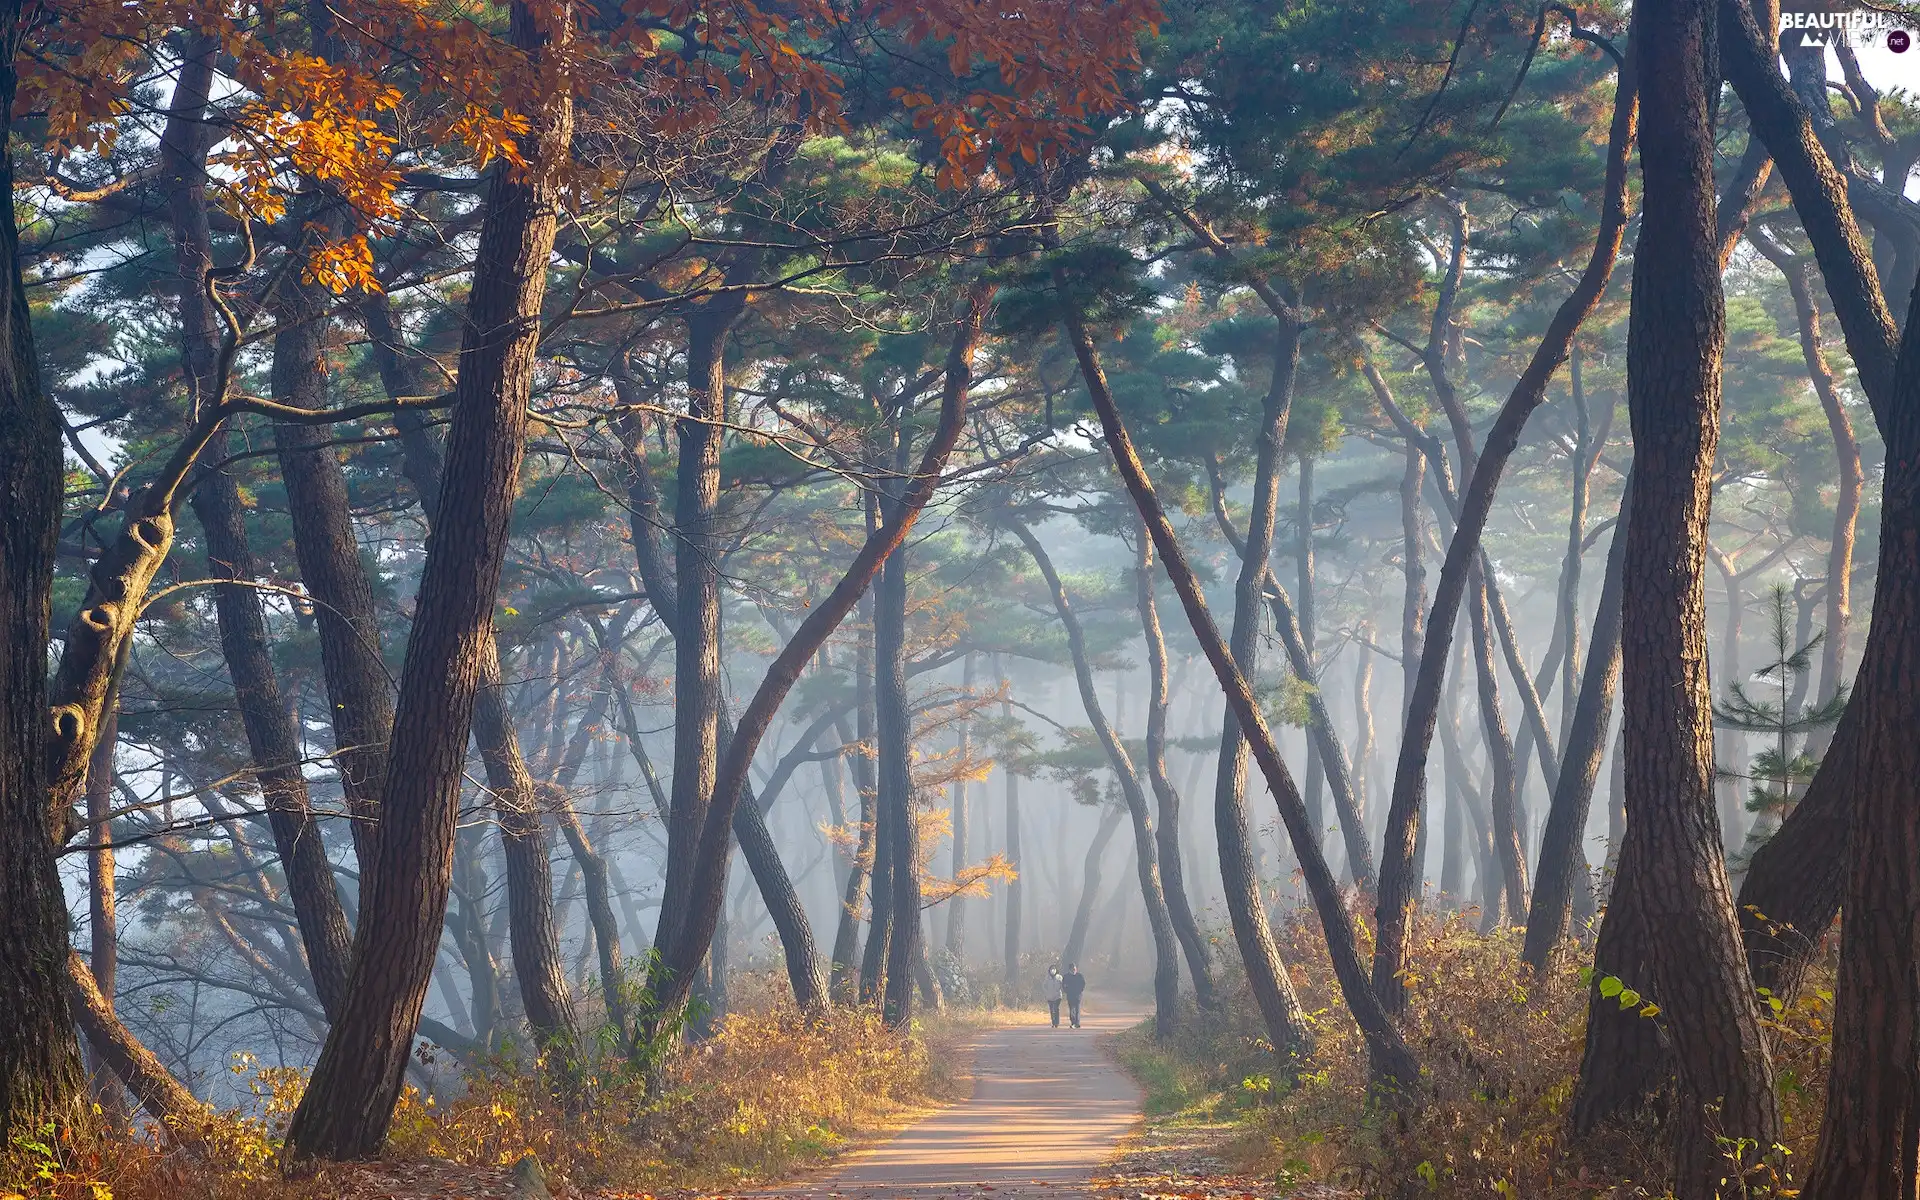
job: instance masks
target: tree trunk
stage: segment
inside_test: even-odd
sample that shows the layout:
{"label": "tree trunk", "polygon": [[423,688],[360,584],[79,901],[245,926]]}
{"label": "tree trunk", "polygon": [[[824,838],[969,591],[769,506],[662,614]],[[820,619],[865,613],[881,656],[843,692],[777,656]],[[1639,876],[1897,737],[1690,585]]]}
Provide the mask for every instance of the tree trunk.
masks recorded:
{"label": "tree trunk", "polygon": [[[1570,690],[1567,703],[1574,716],[1563,744],[1562,769],[1546,820],[1532,903],[1527,921],[1523,960],[1544,973],[1550,953],[1566,934],[1568,908],[1576,888],[1589,888],[1582,845],[1594,787],[1605,750],[1618,677],[1622,628],[1621,608],[1625,539],[1617,534],[1608,555],[1586,668],[1576,703]],[[1622,498],[1622,519],[1630,498],[1630,492]]]}
{"label": "tree trunk", "polygon": [[1149,671],[1145,749],[1146,767],[1158,803],[1157,848],[1167,910],[1185,957],[1199,1008],[1210,1010],[1218,1006],[1206,941],[1192,909],[1185,878],[1180,835],[1182,799],[1167,771],[1166,750],[1168,704],[1167,653],[1155,597],[1155,569],[1150,539],[1143,525],[1139,531],[1139,556],[1135,572],[1137,604],[1141,616]]}
{"label": "tree trunk", "polygon": [[[540,312],[559,201],[554,169],[569,147],[573,111],[564,91],[538,119],[521,147],[531,166],[521,173],[497,169],[489,183],[461,355],[437,521],[431,532],[401,681],[376,857],[362,868],[361,918],[344,1010],[330,1032],[286,1138],[291,1160],[348,1159],[375,1155],[385,1139],[432,973],[446,902],[465,753],[527,431],[527,407],[538,341]],[[515,3],[509,20],[514,43],[538,56],[549,37],[566,38],[567,28],[540,29],[531,8]]]}
{"label": "tree trunk", "polygon": [[[1314,549],[1313,544],[1313,458],[1302,453],[1298,462],[1298,492],[1296,561],[1299,594],[1296,607],[1302,651],[1311,676],[1296,676],[1311,688],[1318,682],[1315,661]],[[1322,797],[1322,776],[1321,749],[1316,738],[1309,737],[1303,778],[1305,800],[1310,818],[1323,831],[1326,823]],[[1349,862],[1346,869],[1349,882],[1354,878],[1354,864]]]}
{"label": "tree trunk", "polygon": [[724,351],[730,331],[744,311],[743,299],[718,300],[688,319],[688,412],[675,422],[679,449],[673,543],[675,598],[674,754],[665,874],[655,945],[663,962],[671,955],[699,962],[706,947],[678,952],[675,944],[685,923],[698,842],[713,795],[719,754],[718,733],[721,704],[720,657],[720,562],[725,550],[717,522],[720,485],[720,458],[726,412]]}
{"label": "tree trunk", "polygon": [[[1002,948],[1004,980],[1011,986],[1017,985],[1020,977],[1020,955],[1026,861],[1023,853],[1018,773],[1012,762],[1002,762],[1002,769],[1005,776],[1005,853],[1016,874],[1007,887],[1007,903]],[[1012,718],[1011,703],[1002,703],[1002,720],[1009,723]]]}
{"label": "tree trunk", "polygon": [[[968,867],[969,820],[968,803],[968,780],[964,775],[952,783],[951,844],[950,874],[957,882]],[[947,902],[946,950],[957,959],[964,954],[964,922],[963,897],[955,894]],[[964,771],[971,752],[971,720],[962,722],[956,742],[960,768]],[[965,656],[963,671],[963,688],[970,699],[973,685],[974,656],[970,653]]]}
{"label": "tree trunk", "polygon": [[[383,658],[372,589],[355,534],[344,476],[334,450],[326,446],[327,432],[319,426],[281,422],[274,425],[274,438],[287,497],[301,579],[313,600],[338,768],[352,823],[357,858],[370,862],[379,798],[384,791],[393,712],[389,677]],[[325,361],[328,298],[315,287],[287,280],[293,298],[283,309],[275,341],[271,379],[275,400],[310,411],[328,408]]]}
{"label": "tree trunk", "polygon": [[1771,1153],[1782,1132],[1771,1068],[1739,940],[1715,812],[1711,687],[1707,670],[1704,571],[1720,401],[1725,314],[1718,255],[1712,168],[1712,96],[1718,82],[1714,11],[1708,0],[1635,9],[1631,39],[1645,97],[1641,160],[1646,199],[1636,251],[1629,333],[1628,395],[1635,449],[1635,494],[1624,525],[1622,699],[1625,717],[1627,826],[1609,924],[1629,908],[1639,908],[1652,999],[1661,1006],[1677,1059],[1675,1191],[1683,1196],[1711,1195],[1730,1172],[1723,1139],[1753,1139],[1744,1166]]}
{"label": "tree trunk", "polygon": [[[1024,524],[1013,518],[1009,523],[1041,571],[1067,635],[1070,654],[1086,715],[1119,783],[1134,832],[1137,872],[1155,952],[1155,1036],[1166,1037],[1176,1024],[1180,950],[1162,888],[1157,847],[1147,799],[1130,756],[1099,703],[1082,627],[1051,560],[1038,540]],[[1069,963],[1077,961],[1077,954],[1068,956]]]}
{"label": "tree trunk", "polygon": [[[1260,883],[1246,794],[1248,749],[1245,735],[1230,702],[1222,719],[1215,788],[1215,832],[1226,907],[1250,987],[1277,1057],[1288,1068],[1309,1053],[1311,1038],[1304,1013],[1272,935]],[[1303,328],[1301,321],[1277,313],[1273,381],[1264,403],[1247,533],[1242,547],[1229,653],[1246,678],[1257,673],[1263,582],[1269,577],[1277,504],[1281,449],[1284,444]],[[1081,368],[1091,381],[1097,368],[1088,338]],[[1156,539],[1160,536],[1143,512],[1143,521]],[[1160,549],[1171,573],[1173,560]]]}
{"label": "tree trunk", "polygon": [[1481,720],[1489,762],[1494,844],[1503,878],[1507,920],[1514,925],[1524,924],[1527,889],[1527,876],[1520,824],[1515,806],[1516,774],[1513,747],[1501,707],[1484,580],[1477,562],[1469,571],[1473,596],[1469,604]]}
{"label": "tree trunk", "polygon": [[1060,956],[1060,965],[1070,962],[1077,962],[1084,952],[1097,897],[1102,883],[1104,857],[1126,811],[1117,806],[1108,806],[1103,809],[1098,827],[1085,855],[1080,896]]}
{"label": "tree trunk", "polygon": [[[20,268],[18,230],[12,213],[0,221],[0,251],[7,266],[8,312],[0,330],[7,340],[0,365],[0,494],[5,496],[6,517],[0,521],[0,719],[0,1012],[0,1137],[33,1132],[42,1122],[78,1116],[85,1083],[60,965],[67,952],[66,902],[55,865],[55,832],[49,801],[47,648],[50,642],[51,594],[62,505],[63,463],[60,416],[42,388]],[[15,62],[25,30],[21,3],[0,3],[0,135],[9,130],[17,82]],[[0,164],[10,195],[14,172],[11,155]]]}
{"label": "tree trunk", "polygon": [[[473,702],[472,730],[481,757],[498,822],[504,861],[512,963],[529,1026],[537,1047],[578,1042],[579,1028],[561,959],[554,915],[551,847],[538,788],[524,759],[506,707],[497,643],[489,635],[480,641],[478,686]],[[570,1094],[573,1084],[558,1072],[554,1080]],[[560,1058],[569,1057],[573,1051],[562,1048]]]}
{"label": "tree trunk", "polygon": [[[87,967],[76,954],[69,952],[65,977],[50,974],[49,981],[63,983],[69,995],[73,1021],[84,1031],[93,1050],[113,1070],[148,1114],[178,1136],[194,1136],[194,1126],[208,1111],[120,1022]],[[72,1025],[58,1031],[72,1048]]]}
{"label": "tree trunk", "polygon": [[[904,1028],[911,1022],[914,994],[912,971],[919,954],[922,931],[921,892],[919,878],[919,833],[914,815],[911,769],[911,717],[904,673],[908,587],[906,551],[902,547],[887,558],[876,594],[875,617],[876,672],[875,685],[878,804],[886,814],[890,848],[889,933],[886,944],[883,1014],[889,1027]],[[903,460],[905,431],[899,433]]]}
{"label": "tree trunk", "polygon": [[[1835,377],[1826,359],[1819,310],[1810,279],[1811,263],[1790,254],[1769,236],[1755,235],[1749,241],[1783,273],[1794,301],[1803,358],[1828,424],[1838,464],[1834,519],[1829,541],[1825,594],[1826,610],[1817,702],[1826,703],[1844,687],[1851,611],[1851,581],[1856,524],[1861,504],[1864,478],[1859,447]],[[1832,744],[1833,730],[1825,729],[1810,734],[1808,752],[1819,759]]]}
{"label": "tree trunk", "polygon": [[[1229,701],[1229,719],[1243,729],[1287,827],[1307,887],[1321,921],[1333,968],[1344,999],[1367,1041],[1374,1078],[1381,1087],[1410,1098],[1419,1078],[1418,1064],[1369,984],[1336,882],[1319,847],[1302,800],[1237,660],[1215,626],[1199,585],[1125,429],[1087,329],[1078,314],[1069,310],[1064,316],[1067,333],[1111,451],[1138,511],[1149,529],[1195,633]],[[1250,535],[1235,609],[1257,614],[1259,582],[1266,571],[1266,555],[1255,556],[1256,538]],[[1300,1044],[1276,1040],[1276,1046]]]}
{"label": "tree trunk", "polygon": [[870,592],[861,597],[861,629],[857,637],[854,669],[857,741],[841,729],[842,744],[856,744],[851,754],[851,771],[860,804],[859,843],[843,900],[835,942],[829,991],[837,998],[848,998],[859,989],[858,954],[861,911],[869,876],[877,878],[879,846],[877,836],[876,783],[871,755],[872,717],[871,675],[872,671],[872,601]]}
{"label": "tree trunk", "polygon": [[1391,1013],[1404,1010],[1405,990],[1401,983],[1421,881],[1415,854],[1425,791],[1428,759],[1455,618],[1467,591],[1471,564],[1480,557],[1481,541],[1499,479],[1517,444],[1526,419],[1544,398],[1547,383],[1570,351],[1577,330],[1600,300],[1616,261],[1627,218],[1626,171],[1635,132],[1638,104],[1637,75],[1630,62],[1619,74],[1609,138],[1603,213],[1593,250],[1579,282],[1556,312],[1548,330],[1488,432],[1485,447],[1473,469],[1436,589],[1396,771],[1381,867],[1373,983]]}

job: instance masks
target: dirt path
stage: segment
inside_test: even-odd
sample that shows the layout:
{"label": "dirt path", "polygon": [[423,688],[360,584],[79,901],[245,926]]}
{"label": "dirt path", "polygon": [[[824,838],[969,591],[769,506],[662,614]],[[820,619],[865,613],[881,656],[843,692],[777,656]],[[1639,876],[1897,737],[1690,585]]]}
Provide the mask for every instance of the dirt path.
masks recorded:
{"label": "dirt path", "polygon": [[1051,1029],[1043,1012],[1025,1023],[986,1031],[973,1043],[972,1098],[928,1116],[876,1147],[853,1154],[817,1176],[766,1195],[782,1197],[846,1197],[852,1200],[911,1197],[915,1200],[967,1196],[1072,1196],[1109,1160],[1121,1138],[1141,1119],[1141,1093],[1131,1079],[1100,1050],[1102,1036],[1139,1022],[1139,1011],[1103,1012],[1090,1002],[1081,1030]]}

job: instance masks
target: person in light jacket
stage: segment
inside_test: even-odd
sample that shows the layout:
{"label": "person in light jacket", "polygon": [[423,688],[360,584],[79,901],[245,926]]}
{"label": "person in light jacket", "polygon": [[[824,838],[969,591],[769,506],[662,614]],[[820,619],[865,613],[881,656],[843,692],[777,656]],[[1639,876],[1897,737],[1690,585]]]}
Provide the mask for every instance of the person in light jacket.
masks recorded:
{"label": "person in light jacket", "polygon": [[1064,993],[1062,976],[1057,966],[1050,966],[1043,984],[1042,994],[1048,1006],[1052,1027],[1057,1029],[1060,1024],[1061,1004]]}

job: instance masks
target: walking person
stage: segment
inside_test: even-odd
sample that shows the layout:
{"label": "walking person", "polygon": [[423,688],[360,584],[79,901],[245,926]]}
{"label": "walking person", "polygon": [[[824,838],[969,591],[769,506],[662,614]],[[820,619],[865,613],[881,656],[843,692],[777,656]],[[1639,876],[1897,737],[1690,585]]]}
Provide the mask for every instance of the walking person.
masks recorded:
{"label": "walking person", "polygon": [[1057,966],[1050,966],[1043,984],[1043,997],[1048,1005],[1052,1027],[1056,1029],[1060,1026],[1061,1004],[1063,993],[1063,979]]}
{"label": "walking person", "polygon": [[1069,964],[1067,972],[1062,981],[1062,988],[1069,1010],[1071,1027],[1077,1029],[1081,1027],[1081,1010],[1082,998],[1086,988],[1086,978],[1078,971],[1077,964]]}

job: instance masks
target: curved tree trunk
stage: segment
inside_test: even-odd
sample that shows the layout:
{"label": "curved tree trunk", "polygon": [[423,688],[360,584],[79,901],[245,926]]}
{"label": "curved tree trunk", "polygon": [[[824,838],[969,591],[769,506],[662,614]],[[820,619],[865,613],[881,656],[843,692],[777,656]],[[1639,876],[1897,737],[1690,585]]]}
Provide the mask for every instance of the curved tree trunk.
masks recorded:
{"label": "curved tree trunk", "polygon": [[[1063,315],[1067,334],[1102,425],[1103,434],[1138,511],[1148,527],[1196,635],[1229,701],[1229,718],[1243,729],[1286,825],[1327,941],[1332,965],[1344,999],[1366,1039],[1375,1081],[1383,1088],[1410,1097],[1420,1078],[1417,1062],[1369,984],[1339,892],[1311,826],[1302,800],[1244,675],[1214,622],[1204,597],[1122,421],[1084,321],[1072,310]],[[1255,538],[1249,537],[1236,607],[1257,613],[1257,587],[1266,570],[1265,556],[1254,557]]]}
{"label": "curved tree trunk", "polygon": [[1112,806],[1104,809],[1094,836],[1085,855],[1080,896],[1060,956],[1060,965],[1077,961],[1083,955],[1097,896],[1101,887],[1105,854],[1126,813],[1121,807]]}
{"label": "curved tree trunk", "polygon": [[[1586,859],[1581,845],[1612,717],[1614,692],[1618,677],[1622,625],[1621,610],[1625,540],[1617,535],[1609,552],[1585,671],[1564,745],[1560,786],[1554,791],[1543,834],[1538,874],[1527,922],[1523,959],[1539,971],[1544,971],[1550,954],[1566,933],[1568,908],[1576,888],[1585,888]],[[1621,504],[1623,520],[1631,491],[1631,482]]]}
{"label": "curved tree trunk", "polygon": [[[961,433],[972,376],[971,359],[993,291],[989,285],[977,284],[967,287],[945,366],[939,422],[913,474],[897,473],[908,482],[827,598],[813,607],[771,665],[741,717],[718,768],[711,808],[701,832],[689,902],[688,938],[663,954],[660,979],[650,982],[660,1013],[672,1013],[683,1003],[698,958],[691,952],[711,935],[724,902],[724,880],[731,828],[746,787],[752,757],[779,707],[817,651],[851,611],[874,577],[899,549],[940,482],[941,475]],[[878,696],[882,802],[897,788],[904,806],[911,779],[889,779],[888,749],[895,738],[901,747],[899,767],[905,769],[905,745],[910,736],[901,651],[904,641],[905,577],[898,578],[898,612],[889,615],[886,595],[876,605],[876,642],[888,692]],[[893,902],[895,913],[911,916],[911,930],[896,929],[889,945],[889,1016],[902,1021],[910,1018],[910,990],[891,995],[895,985],[910,989],[920,917],[918,889],[913,880],[915,828],[909,819],[894,834],[898,865]],[[897,615],[900,628],[888,629]]]}
{"label": "curved tree trunk", "polygon": [[[1247,741],[1231,703],[1222,718],[1215,787],[1215,834],[1226,907],[1249,984],[1274,1050],[1285,1067],[1305,1058],[1312,1043],[1305,1016],[1272,934],[1261,890],[1247,800]],[[1256,469],[1246,538],[1242,546],[1229,653],[1248,677],[1257,670],[1263,583],[1269,577],[1276,516],[1281,449],[1284,445],[1303,324],[1284,311],[1276,315],[1274,381],[1267,395],[1256,450]],[[1091,381],[1090,365],[1097,371],[1089,338],[1081,370]],[[1143,521],[1158,544],[1160,535],[1143,511]],[[1172,562],[1161,545],[1162,556],[1171,573]]]}
{"label": "curved tree trunk", "polygon": [[[355,534],[343,472],[325,430],[314,425],[277,422],[273,430],[302,581],[313,600],[338,771],[352,822],[357,859],[370,860],[380,794],[384,791],[393,714],[390,679],[382,657],[379,627],[370,583]],[[290,279],[283,284],[291,293],[275,339],[271,379],[275,400],[313,412],[329,407],[325,366],[328,297],[316,287]]]}
{"label": "curved tree trunk", "polygon": [[[431,532],[396,710],[380,837],[373,864],[362,864],[361,918],[343,1011],[332,1027],[286,1137],[290,1160],[345,1159],[374,1155],[385,1140],[437,955],[448,890],[462,770],[525,441],[540,308],[560,203],[552,169],[570,144],[572,108],[564,93],[537,120],[522,149],[536,166],[523,175],[499,171],[490,180],[462,349],[437,522]],[[550,36],[566,37],[566,29],[541,30],[530,8],[515,3],[509,18],[514,42],[537,56]]]}
{"label": "curved tree trunk", "polygon": [[1569,352],[1577,330],[1597,304],[1612,273],[1626,225],[1628,204],[1626,174],[1637,118],[1637,78],[1630,65],[1620,73],[1609,137],[1603,215],[1593,251],[1577,286],[1557,310],[1547,332],[1488,433],[1485,447],[1474,467],[1436,589],[1396,771],[1381,867],[1373,982],[1391,1012],[1403,1011],[1406,991],[1400,981],[1410,943],[1412,915],[1421,889],[1414,857],[1425,793],[1428,758],[1455,617],[1465,596],[1499,478],[1516,446],[1527,418],[1544,398],[1547,384]]}
{"label": "curved tree trunk", "polygon": [[1145,749],[1146,766],[1158,805],[1157,845],[1165,902],[1193,981],[1197,1005],[1203,1009],[1214,1009],[1217,1002],[1206,940],[1195,917],[1186,886],[1180,836],[1181,797],[1169,775],[1166,762],[1166,730],[1168,705],[1167,650],[1155,599],[1155,571],[1151,542],[1143,526],[1135,575],[1137,604],[1141,617],[1149,671]]}
{"label": "curved tree trunk", "polygon": [[1637,907],[1653,1001],[1660,1005],[1676,1051],[1675,1191],[1683,1196],[1711,1196],[1729,1172],[1724,1139],[1748,1138],[1766,1156],[1782,1133],[1773,1074],[1739,940],[1715,810],[1711,687],[1707,669],[1704,572],[1720,402],[1725,313],[1716,232],[1712,161],[1715,23],[1711,0],[1636,8],[1631,39],[1645,101],[1640,153],[1646,200],[1635,253],[1628,358],[1628,397],[1635,449],[1635,494],[1624,526],[1622,690],[1626,752],[1627,827],[1608,925]]}

